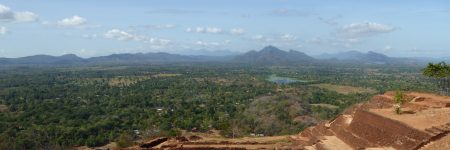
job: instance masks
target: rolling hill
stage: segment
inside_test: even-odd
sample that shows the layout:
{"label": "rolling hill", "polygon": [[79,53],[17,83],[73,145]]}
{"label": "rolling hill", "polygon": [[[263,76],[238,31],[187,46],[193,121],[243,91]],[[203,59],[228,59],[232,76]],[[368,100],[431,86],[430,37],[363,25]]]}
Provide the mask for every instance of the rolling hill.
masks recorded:
{"label": "rolling hill", "polygon": [[336,53],[330,54],[323,54],[317,57],[317,58],[322,59],[332,59],[341,61],[346,62],[355,62],[372,63],[381,64],[388,63],[392,63],[397,61],[396,58],[389,57],[383,54],[370,51],[366,53],[364,53],[357,51],[347,51],[345,52]]}

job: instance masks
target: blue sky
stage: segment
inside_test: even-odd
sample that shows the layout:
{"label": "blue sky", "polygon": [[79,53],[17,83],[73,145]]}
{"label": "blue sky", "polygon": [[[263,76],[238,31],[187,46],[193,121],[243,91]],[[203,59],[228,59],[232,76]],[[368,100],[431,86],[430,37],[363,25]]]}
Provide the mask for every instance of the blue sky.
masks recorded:
{"label": "blue sky", "polygon": [[0,57],[18,57],[39,54],[61,55],[71,53],[84,57],[100,56],[116,53],[158,52],[181,53],[192,53],[199,50],[243,52],[260,49],[267,45],[273,45],[286,50],[293,49],[312,55],[352,50],[381,52],[391,56],[404,57],[441,57],[450,56],[450,1],[442,0],[429,1],[417,0],[341,0],[316,0],[312,1],[296,0],[173,0],[71,0],[0,0]]}

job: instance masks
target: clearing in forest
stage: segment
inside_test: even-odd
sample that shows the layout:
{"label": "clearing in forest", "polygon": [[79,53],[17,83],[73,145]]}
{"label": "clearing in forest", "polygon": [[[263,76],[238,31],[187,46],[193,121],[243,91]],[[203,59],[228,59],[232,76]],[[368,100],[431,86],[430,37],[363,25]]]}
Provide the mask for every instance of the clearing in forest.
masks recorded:
{"label": "clearing in forest", "polygon": [[172,77],[179,76],[182,74],[178,74],[166,73],[162,73],[154,75],[151,77]]}
{"label": "clearing in forest", "polygon": [[369,88],[358,87],[348,86],[341,85],[325,84],[314,84],[310,86],[313,86],[328,90],[335,91],[342,94],[360,93],[375,93],[376,91],[376,90]]}
{"label": "clearing in forest", "polygon": [[312,106],[316,106],[332,109],[337,109],[340,107],[333,105],[329,104],[325,104],[322,103],[318,104],[309,104]]}

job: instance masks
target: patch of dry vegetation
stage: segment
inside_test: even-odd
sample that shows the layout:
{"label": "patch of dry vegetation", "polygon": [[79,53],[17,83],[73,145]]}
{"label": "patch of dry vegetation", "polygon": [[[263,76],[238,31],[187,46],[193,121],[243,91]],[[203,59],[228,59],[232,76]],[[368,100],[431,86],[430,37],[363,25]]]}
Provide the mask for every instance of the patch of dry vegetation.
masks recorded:
{"label": "patch of dry vegetation", "polygon": [[0,112],[7,112],[8,110],[8,106],[1,104],[0,105]]}
{"label": "patch of dry vegetation", "polygon": [[358,87],[348,86],[341,85],[325,84],[314,84],[310,86],[313,86],[328,90],[335,91],[342,94],[360,93],[376,93],[376,90],[369,88]]}
{"label": "patch of dry vegetation", "polygon": [[296,95],[290,94],[285,94],[273,96],[266,96],[260,97],[254,100],[250,105],[244,112],[243,114],[254,121],[255,127],[254,132],[258,134],[261,133],[265,135],[287,134],[292,133],[292,131],[300,130],[304,125],[308,125],[316,122],[316,120],[308,119],[312,122],[307,122],[304,120],[301,122],[294,122],[295,118],[302,116],[306,114],[305,104],[302,104],[300,99]]}
{"label": "patch of dry vegetation", "polygon": [[339,107],[334,105],[328,104],[309,104],[312,106],[316,106],[332,109],[338,109]]}
{"label": "patch of dry vegetation", "polygon": [[182,74],[175,74],[165,73],[162,73],[154,75],[151,77],[172,77],[179,76]]}
{"label": "patch of dry vegetation", "polygon": [[94,84],[103,82],[107,82],[108,85],[113,86],[129,86],[137,83],[143,81],[153,78],[173,77],[179,76],[182,74],[171,74],[162,73],[153,75],[133,76],[120,76],[109,78],[87,78],[80,81],[78,82],[81,84]]}

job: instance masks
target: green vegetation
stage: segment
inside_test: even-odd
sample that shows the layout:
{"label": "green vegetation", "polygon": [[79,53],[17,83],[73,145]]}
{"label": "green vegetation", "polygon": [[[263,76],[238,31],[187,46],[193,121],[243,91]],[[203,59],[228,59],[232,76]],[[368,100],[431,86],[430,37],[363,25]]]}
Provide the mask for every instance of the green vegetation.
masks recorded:
{"label": "green vegetation", "polygon": [[435,78],[437,82],[437,84],[440,88],[443,95],[449,95],[450,93],[450,65],[448,65],[444,62],[433,64],[435,63],[429,63],[427,67],[423,69],[423,75],[430,77]]}
{"label": "green vegetation", "polygon": [[401,112],[401,107],[404,102],[404,93],[401,91],[396,91],[395,94],[394,99],[395,103],[396,103],[394,107],[396,115],[397,114],[401,114],[402,110]]}
{"label": "green vegetation", "polygon": [[[138,139],[142,139],[160,136],[177,136],[181,130],[204,132],[214,129],[220,130],[221,134],[227,137],[239,137],[254,134],[274,135],[295,134],[320,120],[333,118],[350,105],[367,100],[375,94],[403,87],[402,90],[431,91],[438,89],[435,85],[429,83],[427,78],[420,74],[420,67],[398,66],[365,66],[345,65],[329,66],[325,65],[281,67],[282,66],[262,67],[227,64],[171,64],[173,65],[97,66],[57,68],[53,67],[14,67],[0,68],[0,149],[64,149],[80,146],[101,146],[115,141],[119,146],[126,147]],[[331,89],[315,87],[310,84],[327,84],[368,88],[377,92],[350,93],[344,94]],[[273,74],[294,79],[300,79],[312,82],[295,82],[288,84],[276,84],[266,79]]]}

